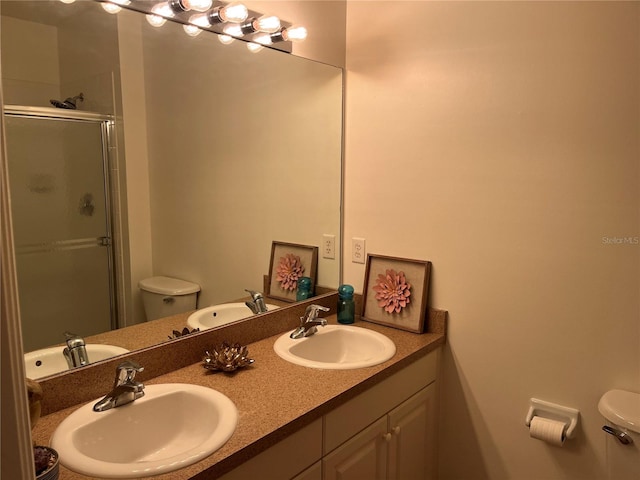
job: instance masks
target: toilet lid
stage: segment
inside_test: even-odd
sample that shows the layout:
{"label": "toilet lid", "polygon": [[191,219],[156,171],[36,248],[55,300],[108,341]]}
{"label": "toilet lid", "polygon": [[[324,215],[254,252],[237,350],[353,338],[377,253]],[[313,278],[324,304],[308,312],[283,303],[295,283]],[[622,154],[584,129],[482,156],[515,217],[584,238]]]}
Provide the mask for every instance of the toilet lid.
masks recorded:
{"label": "toilet lid", "polygon": [[162,276],[155,276],[140,281],[138,285],[140,289],[150,292],[166,295],[185,295],[195,293],[200,291],[200,286],[194,283],[174,278]]}
{"label": "toilet lid", "polygon": [[598,404],[598,410],[607,420],[616,425],[632,431],[636,433],[640,433],[640,394],[622,390],[610,390],[603,395]]}

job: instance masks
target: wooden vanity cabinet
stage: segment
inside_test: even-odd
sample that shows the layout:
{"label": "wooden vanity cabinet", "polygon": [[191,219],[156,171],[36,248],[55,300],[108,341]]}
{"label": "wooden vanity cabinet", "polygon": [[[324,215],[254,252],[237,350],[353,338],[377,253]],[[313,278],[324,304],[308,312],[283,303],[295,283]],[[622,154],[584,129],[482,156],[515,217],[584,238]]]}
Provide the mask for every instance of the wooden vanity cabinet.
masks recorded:
{"label": "wooden vanity cabinet", "polygon": [[437,413],[436,392],[436,385],[434,381],[327,455],[323,457],[323,480],[360,480],[364,479],[379,480],[428,480],[436,478],[436,417]]}
{"label": "wooden vanity cabinet", "polygon": [[245,480],[249,478],[260,478],[272,480],[428,480],[436,478],[436,422],[437,418],[436,379],[439,349],[423,357],[333,410],[321,418],[260,454],[224,476],[222,480]]}

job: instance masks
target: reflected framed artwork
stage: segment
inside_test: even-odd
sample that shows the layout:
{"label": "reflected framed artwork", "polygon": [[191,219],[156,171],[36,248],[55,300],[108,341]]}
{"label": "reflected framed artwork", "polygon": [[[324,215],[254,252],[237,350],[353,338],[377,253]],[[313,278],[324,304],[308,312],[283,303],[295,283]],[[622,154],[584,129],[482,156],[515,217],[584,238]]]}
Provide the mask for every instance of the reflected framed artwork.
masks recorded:
{"label": "reflected framed artwork", "polygon": [[277,241],[273,241],[272,245],[269,272],[268,287],[266,294],[270,297],[289,302],[295,302],[297,293],[298,281],[301,277],[310,277],[312,292],[315,287],[317,277],[318,247]]}
{"label": "reflected framed artwork", "polygon": [[431,265],[430,261],[407,259],[388,256],[369,254],[367,258],[363,295],[363,308],[362,319],[368,321],[417,333],[424,333]]}

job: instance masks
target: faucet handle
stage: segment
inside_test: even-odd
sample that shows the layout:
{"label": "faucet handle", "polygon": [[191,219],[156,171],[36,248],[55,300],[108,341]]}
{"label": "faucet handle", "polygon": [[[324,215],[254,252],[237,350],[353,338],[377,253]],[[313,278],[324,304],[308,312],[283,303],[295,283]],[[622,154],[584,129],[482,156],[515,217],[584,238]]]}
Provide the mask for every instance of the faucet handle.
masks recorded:
{"label": "faucet handle", "polygon": [[131,360],[127,360],[117,366],[116,371],[116,376],[114,386],[121,385],[127,383],[132,383],[137,373],[141,372],[145,369],[141,365],[136,362]]}
{"label": "faucet handle", "polygon": [[252,298],[253,301],[255,301],[262,298],[263,296],[261,292],[257,292],[252,290],[246,289],[244,290],[249,293]]}
{"label": "faucet handle", "polygon": [[85,346],[85,343],[83,338],[76,334],[69,331],[65,331],[64,334],[66,341],[67,346],[71,349],[76,347]]}
{"label": "faucet handle", "polygon": [[318,316],[320,311],[324,311],[326,312],[330,310],[330,308],[319,305],[313,304],[307,307],[303,318],[300,319],[303,321],[311,321],[315,320]]}

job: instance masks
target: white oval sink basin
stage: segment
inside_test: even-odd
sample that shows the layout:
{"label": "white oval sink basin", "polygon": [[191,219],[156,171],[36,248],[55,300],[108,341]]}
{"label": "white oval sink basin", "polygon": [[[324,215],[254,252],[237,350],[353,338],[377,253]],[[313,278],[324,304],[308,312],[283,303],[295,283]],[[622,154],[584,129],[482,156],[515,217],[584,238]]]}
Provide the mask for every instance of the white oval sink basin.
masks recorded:
{"label": "white oval sink basin", "polygon": [[[58,346],[38,350],[24,354],[24,358],[27,378],[36,379],[68,370],[69,367],[63,354],[64,346]],[[91,363],[127,353],[130,353],[127,349],[113,345],[93,344],[87,344],[86,347],[87,354]]]}
{"label": "white oval sink basin", "polygon": [[[202,330],[220,326],[242,319],[250,317],[254,315],[250,308],[243,303],[228,303],[208,307],[199,310],[190,315],[187,320],[187,324],[192,328],[198,328]],[[268,312],[269,311],[279,308],[278,305],[266,304]]]}
{"label": "white oval sink basin", "polygon": [[131,403],[102,412],[93,412],[94,401],[78,409],[63,421],[55,431],[51,440],[51,447],[59,453],[61,463],[66,467],[81,474],[101,478],[136,478],[157,475],[179,469],[197,462],[214,452],[230,438],[236,427],[238,415],[236,407],[230,399],[218,391],[202,386],[187,384],[161,384],[145,386],[145,395]]}
{"label": "white oval sink basin", "polygon": [[284,334],[278,338],[274,344],[274,350],[282,358],[292,363],[312,368],[327,369],[353,369],[376,365],[384,362],[392,358],[396,350],[395,344],[387,337],[377,332],[359,327],[340,325],[328,325],[319,328],[314,335],[296,340],[290,338],[290,331]]}

